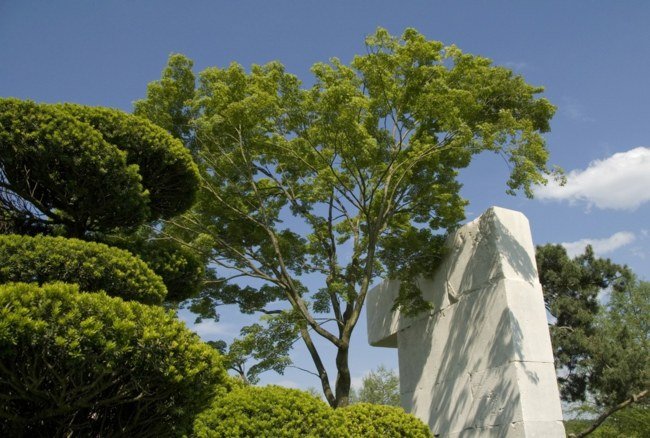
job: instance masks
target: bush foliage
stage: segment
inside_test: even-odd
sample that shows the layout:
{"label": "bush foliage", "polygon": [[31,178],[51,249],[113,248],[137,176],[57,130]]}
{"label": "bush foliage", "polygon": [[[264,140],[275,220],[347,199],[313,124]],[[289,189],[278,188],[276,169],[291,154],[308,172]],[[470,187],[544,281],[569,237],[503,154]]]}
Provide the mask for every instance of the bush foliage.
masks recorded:
{"label": "bush foliage", "polygon": [[150,304],[160,304],[167,292],[162,280],[144,262],[127,251],[97,243],[59,237],[0,235],[0,259],[3,263],[0,267],[0,283],[13,282],[35,282],[39,284],[56,281],[78,284],[82,291],[94,292],[102,290],[109,295]]}
{"label": "bush foliage", "polygon": [[395,437],[424,438],[432,437],[430,430],[422,421],[398,407],[365,403],[361,403],[334,410],[334,423],[338,426],[332,433],[332,437],[365,437],[372,438]]}
{"label": "bush foliage", "polygon": [[149,227],[140,227],[136,232],[122,235],[103,236],[102,242],[128,251],[142,259],[156,274],[160,276],[167,289],[167,294],[165,301],[176,304],[198,295],[204,284],[204,280],[209,276],[210,271],[205,269],[205,264],[199,255],[176,241],[161,239],[152,232]]}
{"label": "bush foliage", "polygon": [[198,186],[198,169],[191,156],[180,141],[171,136],[168,132],[145,119],[131,115],[115,109],[100,107],[92,107],[68,103],[58,106],[69,114],[100,132],[104,140],[127,153],[126,157],[129,164],[137,164],[144,188],[149,192],[150,202],[149,206],[152,211],[152,219],[171,217],[188,209],[194,201]]}
{"label": "bush foliage", "polygon": [[213,405],[197,417],[194,426],[194,433],[197,438],[238,437],[314,437],[322,438],[361,437],[431,437],[428,427],[415,417],[404,412],[401,408],[376,405],[364,403],[334,410],[319,399],[303,391],[274,386],[260,387],[244,386],[215,401]]}
{"label": "bush foliage", "polygon": [[186,210],[193,202],[198,185],[198,171],[189,153],[181,143],[162,129],[141,118],[112,109],[89,107],[69,104],[49,105],[9,98],[0,100],[0,198],[3,207],[0,213],[0,225],[5,231],[26,234],[49,231],[57,227],[63,227],[65,235],[77,237],[96,231],[105,232],[117,227],[133,227],[145,222],[172,216]]}
{"label": "bush foliage", "polygon": [[171,436],[184,434],[197,412],[205,407],[219,389],[228,385],[228,379],[218,354],[175,318],[174,314],[163,309],[110,297],[103,293],[79,293],[77,286],[56,283],[39,286],[33,284],[11,283],[0,286],[0,431],[0,436]]}
{"label": "bush foliage", "polygon": [[244,386],[216,400],[212,406],[197,417],[194,426],[194,433],[197,438],[235,437],[266,437],[270,438],[291,437],[326,437],[325,431],[330,424],[331,409],[322,401],[302,391],[275,386],[260,387]]}

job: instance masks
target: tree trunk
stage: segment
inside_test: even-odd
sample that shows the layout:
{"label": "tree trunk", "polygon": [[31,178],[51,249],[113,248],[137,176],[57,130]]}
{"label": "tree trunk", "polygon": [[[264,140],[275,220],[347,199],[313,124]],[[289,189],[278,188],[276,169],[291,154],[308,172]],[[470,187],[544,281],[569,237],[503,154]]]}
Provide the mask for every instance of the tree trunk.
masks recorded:
{"label": "tree trunk", "polygon": [[342,347],[339,347],[336,358],[337,376],[335,388],[335,392],[336,398],[334,408],[349,406],[349,397],[351,385],[351,379],[349,367],[349,349],[348,344]]}

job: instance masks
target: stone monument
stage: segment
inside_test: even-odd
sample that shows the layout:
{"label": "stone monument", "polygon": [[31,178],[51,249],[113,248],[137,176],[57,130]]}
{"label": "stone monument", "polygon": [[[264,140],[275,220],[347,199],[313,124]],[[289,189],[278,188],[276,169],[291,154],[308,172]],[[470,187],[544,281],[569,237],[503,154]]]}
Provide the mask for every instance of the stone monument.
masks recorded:
{"label": "stone monument", "polygon": [[397,281],[386,281],[369,292],[367,302],[368,336],[371,346],[398,347],[401,400],[403,408],[426,422],[436,437],[565,437],[561,407],[541,286],[539,282],[529,224],[525,216],[521,213],[493,206],[477,219],[457,230],[448,240],[449,252],[430,280],[421,279],[418,283],[425,299],[433,304],[433,310],[410,318],[390,311],[400,286]]}

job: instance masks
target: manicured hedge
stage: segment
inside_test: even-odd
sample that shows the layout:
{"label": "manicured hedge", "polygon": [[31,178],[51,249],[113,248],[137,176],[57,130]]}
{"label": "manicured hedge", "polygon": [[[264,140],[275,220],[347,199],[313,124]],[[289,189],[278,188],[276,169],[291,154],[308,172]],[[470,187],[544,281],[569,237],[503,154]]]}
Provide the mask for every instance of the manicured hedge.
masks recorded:
{"label": "manicured hedge", "polygon": [[150,304],[161,304],[167,292],[161,278],[154,273],[143,261],[134,256],[130,252],[103,244],[59,237],[6,235],[0,235],[0,283],[13,282],[35,282],[40,284],[56,281],[78,284],[81,290],[91,292],[103,290],[109,295]]}
{"label": "manicured hedge", "polygon": [[217,400],[212,406],[197,417],[194,426],[194,434],[197,438],[264,437],[295,437],[346,438],[368,437],[379,438],[401,437],[428,438],[432,436],[427,426],[414,416],[405,413],[402,408],[362,403],[334,410],[322,401],[303,391],[274,386],[250,387],[240,388]]}
{"label": "manicured hedge", "polygon": [[302,391],[275,386],[259,387],[248,386],[237,389],[225,396],[218,399],[210,408],[199,415],[194,423],[194,436],[198,438],[215,438],[264,437],[271,438],[294,437],[308,437],[321,438],[327,436],[327,429],[331,427],[330,420],[332,409],[322,401]]}
{"label": "manicured hedge", "polygon": [[427,425],[413,415],[405,413],[403,409],[397,407],[364,403],[360,403],[335,410],[333,422],[337,429],[332,430],[332,437],[361,437],[376,438],[395,437],[426,438],[433,437]]}
{"label": "manicured hedge", "polygon": [[0,286],[0,436],[125,436],[150,437],[177,436],[188,432],[196,414],[218,394],[225,392],[229,381],[218,354],[176,319],[175,315],[160,308],[110,297],[103,293],[79,293],[77,286],[60,283],[47,284],[40,287],[34,284],[11,283]]}

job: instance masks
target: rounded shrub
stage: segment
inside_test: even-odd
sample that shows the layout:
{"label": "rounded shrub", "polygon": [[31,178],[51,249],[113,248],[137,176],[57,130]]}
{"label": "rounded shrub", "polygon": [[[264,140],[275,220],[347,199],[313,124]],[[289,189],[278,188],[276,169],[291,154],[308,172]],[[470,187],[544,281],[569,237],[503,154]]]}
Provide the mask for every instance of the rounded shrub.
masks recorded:
{"label": "rounded shrub", "polygon": [[266,437],[270,438],[291,437],[316,437],[320,438],[328,436],[328,430],[332,425],[330,420],[333,410],[322,401],[302,391],[275,386],[259,387],[246,386],[237,389],[216,400],[212,406],[198,416],[194,424],[194,435],[198,438],[209,438]]}
{"label": "rounded shrub", "polygon": [[150,304],[158,304],[162,302],[167,293],[164,283],[144,262],[127,251],[102,244],[60,237],[0,235],[0,283],[13,282],[35,282],[40,284],[57,281],[78,284],[81,290],[90,292],[103,291],[109,295]]}
{"label": "rounded shrub", "polygon": [[89,230],[101,230],[138,225],[147,219],[150,213],[148,205],[149,197],[142,185],[142,179],[137,165],[127,163],[127,154],[104,139],[101,133],[88,124],[79,120],[61,107],[10,98],[0,98],[0,162],[7,205],[26,222],[39,220],[38,215],[33,215],[24,203],[29,203],[49,219],[49,223],[64,225],[69,232],[78,236]]}
{"label": "rounded shrub", "polygon": [[154,307],[110,297],[103,293],[79,293],[76,285],[57,283],[40,286],[22,283],[8,283],[0,287],[0,436],[135,436],[142,437],[177,436],[188,432],[196,414],[221,391],[226,392],[229,380],[217,352],[204,343],[170,312]]}
{"label": "rounded shrub", "polygon": [[390,406],[365,403],[360,403],[343,408],[335,409],[331,422],[336,426],[330,432],[332,437],[359,437],[378,438],[395,437],[428,438],[433,436],[428,427],[419,419],[412,415],[407,413],[401,408]]}
{"label": "rounded shrub", "polygon": [[88,124],[101,133],[104,140],[126,153],[127,164],[138,164],[143,186],[149,192],[152,215],[149,219],[166,218],[176,215],[188,209],[194,201],[198,189],[199,179],[198,169],[189,152],[180,141],[158,126],[143,118],[128,114],[116,109],[101,107],[95,107],[66,103],[57,106],[80,121]]}
{"label": "rounded shrub", "polygon": [[64,227],[68,236],[81,237],[90,232],[111,232],[116,228],[131,229],[145,222],[174,216],[188,209],[194,201],[198,190],[199,176],[198,169],[189,152],[180,141],[161,128],[144,119],[115,109],[69,104],[43,104],[11,98],[0,98],[0,168],[2,172],[5,207],[0,213],[0,226],[22,233]]}

